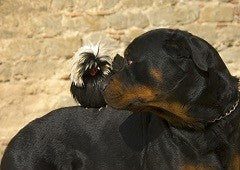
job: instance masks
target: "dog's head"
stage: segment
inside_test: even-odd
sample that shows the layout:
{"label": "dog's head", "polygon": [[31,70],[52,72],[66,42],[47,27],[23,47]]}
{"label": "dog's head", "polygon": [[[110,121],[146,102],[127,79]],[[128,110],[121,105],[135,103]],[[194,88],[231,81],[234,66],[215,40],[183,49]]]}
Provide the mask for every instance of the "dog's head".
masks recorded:
{"label": "dog's head", "polygon": [[84,107],[99,108],[105,106],[106,104],[102,94],[102,91],[105,87],[110,76],[111,75],[121,67],[123,60],[122,56],[116,55],[113,61],[112,52],[107,48],[102,45],[98,44],[96,45],[87,45],[80,48],[75,54],[73,58],[73,63],[71,71],[71,86],[70,90],[75,100]]}
{"label": "dog's head", "polygon": [[187,125],[191,127],[204,125],[202,124],[213,119],[224,113],[237,99],[238,92],[237,87],[237,79],[231,76],[228,70],[217,52],[212,46],[202,39],[187,32],[178,30],[164,29],[158,29],[146,33],[138,37],[129,45],[125,51],[125,58],[129,64],[121,71],[117,74],[113,75],[104,93],[104,97],[108,104],[117,109],[125,109],[133,111],[138,110],[146,110],[154,112],[174,125],[180,124]]}

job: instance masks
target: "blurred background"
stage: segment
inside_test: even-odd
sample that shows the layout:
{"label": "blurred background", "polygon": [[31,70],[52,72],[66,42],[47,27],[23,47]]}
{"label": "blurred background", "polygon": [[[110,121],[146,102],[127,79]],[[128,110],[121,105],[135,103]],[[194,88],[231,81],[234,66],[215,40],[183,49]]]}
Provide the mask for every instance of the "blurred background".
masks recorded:
{"label": "blurred background", "polygon": [[113,48],[115,52],[122,54],[123,50],[131,41],[135,37],[149,30],[162,27],[175,28],[186,30],[205,39],[213,45],[219,52],[233,75],[240,76],[240,7],[239,0],[0,0],[0,159],[5,148],[11,138],[24,126],[29,122],[34,119],[41,116],[54,109],[65,106],[76,105],[69,92],[70,83],[69,78],[71,58],[76,50],[82,45],[90,42],[98,42],[100,39]]}

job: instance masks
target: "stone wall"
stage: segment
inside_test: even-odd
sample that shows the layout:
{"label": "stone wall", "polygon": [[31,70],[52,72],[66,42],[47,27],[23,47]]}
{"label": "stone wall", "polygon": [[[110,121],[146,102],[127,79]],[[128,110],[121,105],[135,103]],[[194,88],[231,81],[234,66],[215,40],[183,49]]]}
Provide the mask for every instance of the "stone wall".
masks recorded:
{"label": "stone wall", "polygon": [[53,109],[64,106],[75,105],[75,103],[71,97],[69,91],[69,81],[70,61],[73,54],[82,44],[86,43],[90,40],[95,42],[100,39],[111,46],[115,47],[116,51],[121,53],[128,43],[135,37],[142,33],[152,29],[162,27],[177,28],[189,31],[207,40],[218,50],[232,72],[232,74],[240,76],[240,8],[238,0],[122,0],[0,0],[0,159],[4,149],[8,142],[16,132],[30,121],[45,114]]}

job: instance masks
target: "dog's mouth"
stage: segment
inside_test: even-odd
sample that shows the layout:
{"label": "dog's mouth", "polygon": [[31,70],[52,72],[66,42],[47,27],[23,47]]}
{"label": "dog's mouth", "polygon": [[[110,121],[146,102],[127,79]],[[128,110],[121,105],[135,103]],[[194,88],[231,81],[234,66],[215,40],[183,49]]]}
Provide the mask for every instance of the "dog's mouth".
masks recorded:
{"label": "dog's mouth", "polygon": [[107,103],[114,108],[133,111],[134,110],[142,109],[142,106],[146,106],[148,102],[152,101],[155,99],[156,95],[155,90],[151,89],[146,86],[131,86],[127,87],[117,79],[112,79],[110,84],[109,82],[107,86],[106,86],[103,92],[103,95]]}

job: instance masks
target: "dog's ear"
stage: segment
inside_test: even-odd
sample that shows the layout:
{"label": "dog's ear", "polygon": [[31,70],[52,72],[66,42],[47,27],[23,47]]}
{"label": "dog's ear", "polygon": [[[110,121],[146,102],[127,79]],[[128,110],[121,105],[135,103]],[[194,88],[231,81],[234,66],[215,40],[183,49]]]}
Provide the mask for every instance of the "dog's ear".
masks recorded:
{"label": "dog's ear", "polygon": [[209,48],[208,44],[203,41],[197,37],[192,37],[189,44],[192,52],[192,57],[193,61],[197,67],[203,71],[208,71],[208,62],[207,60],[209,53],[210,48]]}
{"label": "dog's ear", "polygon": [[112,65],[113,71],[116,71],[117,72],[123,69],[127,63],[126,59],[118,54],[114,57],[113,63],[112,61]]}

